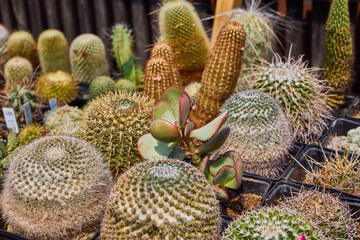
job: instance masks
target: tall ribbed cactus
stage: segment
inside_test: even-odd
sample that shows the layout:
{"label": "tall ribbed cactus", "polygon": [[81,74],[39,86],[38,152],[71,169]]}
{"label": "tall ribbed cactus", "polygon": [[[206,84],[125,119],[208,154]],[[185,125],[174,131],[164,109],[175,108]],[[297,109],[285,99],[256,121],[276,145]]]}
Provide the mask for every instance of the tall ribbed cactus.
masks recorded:
{"label": "tall ribbed cactus", "polygon": [[117,66],[120,71],[123,75],[124,78],[130,81],[135,85],[139,85],[141,80],[143,76],[142,68],[140,62],[136,58],[133,52],[133,42],[131,29],[122,24],[117,24],[113,27],[111,36],[112,44],[112,51],[116,61]]}
{"label": "tall ribbed cactus", "polygon": [[92,34],[82,34],[73,40],[70,47],[70,57],[72,72],[75,79],[79,82],[90,84],[93,79],[98,76],[105,75],[109,75],[109,68],[108,63],[106,57],[106,52],[104,44],[101,39],[97,36]]}
{"label": "tall ribbed cactus", "polygon": [[349,84],[353,62],[353,54],[349,15],[348,0],[333,0],[331,6],[326,25],[326,45],[323,66],[324,70],[322,78],[328,80],[328,83],[331,88],[332,95],[329,97],[327,102],[331,107],[336,108],[345,103],[345,97],[349,89]]}
{"label": "tall ribbed cactus", "polygon": [[[0,24],[0,71],[2,71],[4,63],[5,63],[7,58],[6,55],[7,54],[6,41],[9,35],[9,31],[8,30],[4,25]],[[1,80],[1,75],[0,78]]]}
{"label": "tall ribbed cactus", "polygon": [[68,44],[67,40],[62,32],[58,30],[54,29],[49,29],[44,31],[39,35],[38,42],[38,48],[41,67],[43,73],[53,72],[60,71],[71,73],[71,70],[69,56]]}
{"label": "tall ribbed cactus", "polygon": [[160,9],[159,20],[160,31],[165,42],[169,44],[174,50],[178,67],[180,71],[181,82],[184,86],[191,82],[195,81],[200,82],[202,73],[205,67],[208,58],[210,54],[210,42],[207,36],[200,19],[191,3],[181,0],[169,1]]}
{"label": "tall ribbed cactus", "polygon": [[195,122],[196,126],[200,127],[209,122],[217,116],[221,107],[224,102],[234,91],[240,74],[246,37],[246,33],[242,25],[234,22],[230,22],[223,26],[218,36],[207,64],[202,76],[201,87],[196,99],[194,110],[190,114],[190,119]]}
{"label": "tall ribbed cactus", "polygon": [[6,88],[9,90],[17,88],[17,84],[23,87],[29,87],[30,83],[32,82],[33,70],[31,63],[25,58],[19,57],[14,57],[7,61],[4,68],[4,74],[6,81]]}
{"label": "tall ribbed cactus", "polygon": [[19,56],[28,59],[31,63],[33,67],[37,67],[39,63],[37,50],[36,43],[32,34],[26,31],[20,30],[21,31],[16,31],[12,32],[7,40],[6,45],[8,53],[8,59],[13,58],[11,57]]}

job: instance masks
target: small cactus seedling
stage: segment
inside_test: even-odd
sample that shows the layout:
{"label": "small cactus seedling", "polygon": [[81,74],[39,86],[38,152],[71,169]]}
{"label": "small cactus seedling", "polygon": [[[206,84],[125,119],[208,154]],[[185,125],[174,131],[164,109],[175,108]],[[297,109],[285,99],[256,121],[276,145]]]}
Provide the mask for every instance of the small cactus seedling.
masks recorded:
{"label": "small cactus seedling", "polygon": [[58,30],[54,29],[49,29],[44,31],[39,35],[38,42],[38,50],[42,72],[45,73],[61,71],[71,73],[71,69],[70,65],[68,44],[67,40],[62,32]]}
{"label": "small cactus seedling", "polygon": [[[6,41],[9,35],[9,31],[4,25],[0,24],[0,71],[2,71],[4,65],[7,59],[7,54]],[[1,75],[0,78],[1,80]]]}
{"label": "small cactus seedling", "polygon": [[109,77],[105,76],[101,76],[94,78],[94,79],[91,83],[89,89],[90,98],[95,98],[100,95],[107,93],[109,91],[115,91],[115,84],[114,80]]}
{"label": "small cactus seedling", "polygon": [[135,91],[136,89],[135,83],[134,85],[131,81],[130,81],[126,79],[121,79],[117,81],[114,86],[116,87],[114,88],[120,90]]}
{"label": "small cactus seedling", "polygon": [[209,184],[202,174],[194,167],[187,163],[171,159],[163,159],[161,160],[151,160],[140,163],[131,168],[120,176],[110,195],[104,219],[102,223],[101,232],[101,239],[150,239],[211,240],[217,239],[219,233],[221,220],[219,212],[219,208],[214,193]]}
{"label": "small cactus seedling", "polygon": [[341,147],[347,151],[354,154],[360,154],[360,127],[357,127],[359,128],[349,130],[347,134],[346,140],[342,143]]}
{"label": "small cactus seedling", "polygon": [[5,86],[9,90],[16,89],[18,84],[19,85],[23,87],[29,87],[32,81],[33,73],[33,69],[31,64],[27,59],[20,57],[14,57],[7,61],[4,68],[4,74],[6,82]]}
{"label": "small cactus seedling", "polygon": [[86,116],[84,112],[80,109],[76,107],[73,107],[66,105],[63,106],[52,110],[45,115],[44,120],[46,130],[49,131],[57,128],[65,124],[70,123],[74,123],[76,122],[85,120]]}

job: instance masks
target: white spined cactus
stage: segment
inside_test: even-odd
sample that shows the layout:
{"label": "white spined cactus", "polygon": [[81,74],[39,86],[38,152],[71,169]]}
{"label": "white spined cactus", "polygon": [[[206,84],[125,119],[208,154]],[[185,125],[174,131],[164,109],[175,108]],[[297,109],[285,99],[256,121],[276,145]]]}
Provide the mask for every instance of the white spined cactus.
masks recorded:
{"label": "white spined cactus", "polygon": [[9,35],[9,33],[8,29],[4,26],[0,24],[0,70],[2,70],[3,66],[6,61],[6,55],[7,51],[6,46],[6,41]]}

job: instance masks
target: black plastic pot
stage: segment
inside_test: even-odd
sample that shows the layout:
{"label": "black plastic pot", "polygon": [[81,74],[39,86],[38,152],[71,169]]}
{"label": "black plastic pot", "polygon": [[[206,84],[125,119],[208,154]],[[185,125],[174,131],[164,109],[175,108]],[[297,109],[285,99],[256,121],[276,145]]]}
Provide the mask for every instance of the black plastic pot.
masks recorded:
{"label": "black plastic pot", "polygon": [[356,119],[356,118],[352,116],[355,112],[355,111],[360,110],[360,98],[358,97],[353,101],[352,105],[349,108],[346,114],[346,117],[352,118]]}
{"label": "black plastic pot", "polygon": [[90,101],[86,99],[76,98],[76,99],[69,103],[67,104],[70,106],[81,108],[87,103]]}
{"label": "black plastic pot", "polygon": [[347,96],[346,95],[346,100],[345,104],[344,104],[337,109],[334,113],[335,116],[346,116],[351,109],[354,104],[358,101],[358,99],[356,95],[351,94]]}

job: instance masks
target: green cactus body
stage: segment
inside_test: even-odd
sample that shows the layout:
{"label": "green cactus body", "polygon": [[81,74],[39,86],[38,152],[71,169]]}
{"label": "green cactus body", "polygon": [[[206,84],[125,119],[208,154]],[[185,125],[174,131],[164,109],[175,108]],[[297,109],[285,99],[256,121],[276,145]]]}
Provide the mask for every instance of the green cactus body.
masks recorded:
{"label": "green cactus body", "polygon": [[5,65],[4,70],[4,74],[6,81],[6,88],[9,90],[14,89],[18,86],[16,85],[20,85],[23,87],[29,87],[30,83],[32,82],[33,70],[31,63],[25,58],[19,57],[12,57]]}
{"label": "green cactus body", "polygon": [[328,95],[328,88],[324,85],[323,81],[318,79],[318,68],[308,68],[306,63],[300,58],[296,60],[292,58],[283,61],[279,55],[276,55],[272,63],[268,63],[264,61],[262,66],[257,67],[252,70],[254,74],[251,84],[253,88],[270,94],[280,105],[289,118],[294,133],[297,140],[302,142],[309,143],[316,141],[327,127],[330,116],[329,108],[326,104],[326,99]]}
{"label": "green cactus body", "polygon": [[[9,35],[9,31],[8,30],[4,25],[0,24],[0,71],[2,71],[4,65],[7,59],[7,54],[6,41]],[[0,78],[1,80],[1,75]]]}
{"label": "green cactus body", "polygon": [[109,77],[105,76],[100,76],[95,78],[94,79],[90,85],[89,90],[91,98],[94,98],[98,96],[106,93],[109,91],[114,91],[115,89],[115,84],[114,80]]}
{"label": "green cactus body", "polygon": [[176,57],[177,66],[180,72],[180,81],[184,87],[189,83],[194,81],[199,82],[201,81],[201,75],[205,67],[207,61],[210,55],[210,42],[207,36],[200,19],[195,10],[192,4],[186,1],[179,0],[166,3],[160,10],[159,19],[160,32],[165,42],[169,44],[174,50]]}
{"label": "green cactus body", "polygon": [[115,89],[121,90],[134,91],[136,90],[136,86],[130,81],[126,79],[122,79],[118,80],[115,84]]}
{"label": "green cactus body", "polygon": [[86,109],[87,118],[85,122],[84,135],[84,139],[96,146],[100,151],[106,155],[108,163],[115,176],[136,162],[140,162],[141,158],[137,149],[137,140],[143,135],[149,132],[150,119],[151,111],[154,101],[142,94],[124,91],[117,91],[113,93],[110,92],[93,100]]}
{"label": "green cactus body", "polygon": [[111,37],[112,41],[112,51],[116,61],[117,66],[120,71],[125,79],[127,79],[131,82],[136,85],[140,85],[140,83],[143,77],[143,74],[141,65],[134,55],[133,50],[133,42],[131,30],[122,24],[116,24],[113,28]]}
{"label": "green cactus body", "polygon": [[6,43],[6,47],[8,52],[8,59],[12,58],[16,56],[22,57],[28,59],[31,63],[33,68],[37,67],[39,64],[38,54],[37,50],[36,43],[31,33],[21,30],[20,31],[16,31],[12,32],[8,38]]}
{"label": "green cactus body", "polygon": [[265,208],[245,214],[231,224],[225,231],[221,240],[234,240],[238,239],[247,240],[261,239],[272,240],[291,240],[295,239],[301,235],[305,236],[306,240],[314,240],[325,239],[323,234],[315,225],[312,221],[308,220],[299,214],[299,213],[287,208]]}
{"label": "green cactus body", "polygon": [[69,56],[68,44],[67,40],[62,32],[58,30],[54,29],[49,29],[44,31],[39,35],[38,42],[38,49],[41,67],[42,72],[45,73],[61,71],[71,73],[71,70]]}
{"label": "green cactus body", "polygon": [[9,133],[7,141],[7,152],[11,152],[15,150],[19,145],[19,140],[15,132],[11,129],[10,128]]}
{"label": "green cactus body", "polygon": [[190,119],[195,122],[195,123],[198,128],[213,120],[219,113],[221,107],[224,102],[234,91],[240,74],[246,37],[246,34],[243,27],[237,23],[231,22],[224,25],[220,31],[212,51],[211,57],[209,58],[202,76],[201,87],[196,99],[196,104],[193,111],[190,114]]}
{"label": "green cactus body", "polygon": [[49,131],[68,123],[73,123],[79,121],[83,121],[85,118],[85,113],[80,109],[76,107],[73,107],[66,105],[62,106],[53,110],[48,113],[47,114],[44,119],[46,131],[47,130]]}
{"label": "green cactus body", "polygon": [[56,127],[50,131],[48,135],[51,136],[70,136],[80,138],[82,139],[83,137],[83,130],[85,126],[85,125],[84,121],[77,121],[73,122],[69,122]]}
{"label": "green cactus body", "polygon": [[357,127],[359,128],[349,130],[347,134],[347,138],[346,139],[342,144],[342,148],[351,153],[358,154],[360,154],[360,127]]}
{"label": "green cactus body", "polygon": [[70,239],[83,231],[96,232],[106,206],[106,202],[112,185],[111,174],[104,163],[102,157],[95,148],[86,142],[76,138],[64,136],[53,136],[40,138],[22,148],[13,158],[10,164],[9,169],[5,177],[4,189],[1,198],[3,216],[13,231],[33,239]]}
{"label": "green cactus body", "polygon": [[[0,160],[3,160],[7,155],[8,154],[6,145],[6,141],[2,139],[0,139]],[[2,167],[2,166],[0,167],[1,169]]]}
{"label": "green cactus body", "polygon": [[48,103],[50,99],[56,98],[58,105],[61,106],[66,104],[72,101],[78,97],[78,87],[76,81],[71,74],[60,71],[52,72],[41,75],[37,80],[37,92],[40,99],[43,103]]}
{"label": "green cactus body", "polygon": [[166,43],[162,42],[157,42],[153,47],[150,54],[150,58],[161,57],[165,59],[169,64],[172,69],[174,77],[173,76],[173,81],[172,85],[175,86],[182,87],[182,83],[180,81],[180,77],[179,72],[176,66],[176,61],[174,52],[171,47],[171,46]]}
{"label": "green cactus body", "polygon": [[224,104],[222,111],[228,111],[229,113],[227,120],[223,126],[231,128],[230,134],[224,145],[216,152],[219,154],[230,150],[234,150],[241,156],[244,166],[244,171],[272,178],[277,178],[282,172],[287,164],[287,156],[292,145],[293,139],[290,124],[282,110],[274,100],[268,95],[259,91],[253,90],[249,90],[233,94]]}
{"label": "green cactus body", "polygon": [[111,193],[101,229],[101,239],[181,239],[192,240],[217,239],[221,220],[219,212],[218,203],[210,185],[201,173],[194,167],[187,163],[178,160],[168,159],[161,160],[151,160],[136,165],[120,176]]}
{"label": "green cactus body", "polygon": [[70,47],[70,55],[71,67],[73,75],[78,82],[90,84],[93,79],[98,76],[105,75],[109,75],[109,68],[108,63],[106,57],[106,52],[104,44],[100,38],[95,35],[91,34],[82,34],[73,40]]}
{"label": "green cactus body", "polygon": [[332,108],[337,108],[345,103],[345,97],[349,89],[349,84],[353,63],[353,51],[349,15],[348,0],[333,0],[330,9],[325,29],[326,29],[326,39],[324,59],[323,66],[324,70],[322,78],[328,80],[328,83],[331,88],[331,94],[328,98],[327,102]]}
{"label": "green cactus body", "polygon": [[201,83],[195,82],[193,83],[191,83],[184,88],[184,89],[189,96],[191,101],[192,106],[196,105],[195,104],[197,95],[201,87]]}
{"label": "green cactus body", "polygon": [[18,137],[19,139],[20,146],[26,145],[39,138],[45,135],[46,133],[45,128],[41,125],[34,123],[33,124],[27,125],[25,128],[21,129],[21,130]]}

